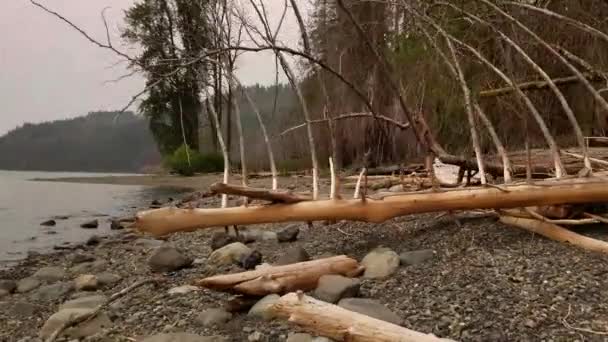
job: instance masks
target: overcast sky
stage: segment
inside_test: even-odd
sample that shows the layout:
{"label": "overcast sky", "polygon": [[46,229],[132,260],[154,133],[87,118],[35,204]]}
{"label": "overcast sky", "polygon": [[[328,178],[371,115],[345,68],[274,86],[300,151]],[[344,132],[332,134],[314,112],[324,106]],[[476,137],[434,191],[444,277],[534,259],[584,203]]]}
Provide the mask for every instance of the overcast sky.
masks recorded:
{"label": "overcast sky", "polygon": [[[27,0],[0,0],[0,135],[26,122],[39,122],[83,115],[90,111],[118,109],[127,104],[132,96],[142,90],[144,81],[138,76],[115,83],[107,82],[127,73],[125,64],[116,64],[119,60],[113,53],[105,51],[93,45],[64,23],[34,6]],[[44,5],[60,13],[98,39],[103,41],[105,32],[100,16],[102,8],[109,7],[106,12],[115,45],[121,44],[119,37],[120,29],[123,25],[123,11],[132,4],[134,0],[39,0]],[[241,57],[238,74],[245,84],[263,83],[270,84],[274,78],[274,62],[270,53],[257,54],[245,54]],[[281,39],[291,45],[297,44],[298,32],[295,20],[291,14],[287,19]],[[270,0],[264,1],[269,11],[272,21],[277,21],[282,11],[283,1]],[[120,48],[127,51],[127,45]]]}

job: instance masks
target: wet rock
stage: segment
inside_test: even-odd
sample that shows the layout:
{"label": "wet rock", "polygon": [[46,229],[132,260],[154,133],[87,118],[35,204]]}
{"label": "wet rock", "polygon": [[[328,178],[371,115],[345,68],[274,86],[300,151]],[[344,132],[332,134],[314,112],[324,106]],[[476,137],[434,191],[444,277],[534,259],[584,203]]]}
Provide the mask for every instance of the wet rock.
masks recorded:
{"label": "wet rock", "polygon": [[118,282],[122,279],[122,277],[112,273],[104,272],[96,275],[98,281],[100,285],[101,286],[105,286],[112,285]]}
{"label": "wet rock", "polygon": [[174,287],[168,290],[168,294],[172,295],[181,294],[186,294],[192,292],[200,291],[200,288],[197,287],[192,285],[184,285],[182,286]]}
{"label": "wet rock", "polygon": [[223,337],[219,336],[204,336],[188,333],[183,333],[163,333],[150,336],[140,341],[143,342],[228,342],[229,340]]}
{"label": "wet rock", "polygon": [[343,308],[369,316],[378,319],[399,325],[403,324],[403,320],[393,312],[385,306],[378,302],[370,299],[358,298],[346,298],[339,301],[338,305]]}
{"label": "wet rock", "polygon": [[248,270],[256,268],[256,266],[260,264],[262,260],[262,255],[259,251],[255,250],[250,253],[246,255],[243,255],[240,261],[240,266]]}
{"label": "wet rock", "polygon": [[101,242],[101,238],[100,237],[96,235],[93,235],[89,237],[85,243],[88,246],[92,246],[97,245]]}
{"label": "wet rock", "polygon": [[218,266],[229,265],[233,263],[239,263],[243,257],[252,253],[252,250],[241,242],[234,242],[212,252],[208,259],[208,263],[214,265]]}
{"label": "wet rock", "polygon": [[40,286],[41,282],[37,279],[32,277],[28,277],[28,278],[21,279],[21,280],[17,282],[17,286],[16,291],[19,293],[23,293],[28,292]]}
{"label": "wet rock", "polygon": [[109,299],[103,295],[87,295],[89,296],[82,297],[75,299],[70,300],[62,304],[59,309],[61,310],[68,309],[94,309],[103,304]]}
{"label": "wet rock", "polygon": [[52,219],[50,220],[48,220],[40,223],[41,226],[54,226],[56,225],[56,221]]}
{"label": "wet rock", "polygon": [[[76,339],[91,336],[101,332],[105,329],[111,327],[112,323],[107,314],[101,312],[93,318],[72,328],[65,330],[64,335]],[[91,309],[63,309],[52,315],[44,324],[39,333],[40,338],[45,339],[49,337],[56,329],[77,317],[78,316],[87,314],[91,312]]]}
{"label": "wet rock", "polygon": [[55,267],[49,266],[51,267],[44,267],[40,269],[34,273],[33,277],[42,281],[53,282],[58,281],[64,279],[67,275],[66,271],[60,267]]}
{"label": "wet rock", "polygon": [[107,262],[104,260],[98,260],[91,262],[87,262],[81,263],[71,268],[70,272],[76,275],[85,274],[92,274],[104,271],[107,266]]}
{"label": "wet rock", "polygon": [[158,200],[157,201],[156,199],[152,201],[150,205],[153,206],[159,206],[163,204]]}
{"label": "wet rock", "polygon": [[361,265],[365,267],[364,278],[373,279],[380,279],[388,277],[398,269],[400,262],[399,255],[390,249],[381,247],[374,250],[365,256],[361,262]]}
{"label": "wet rock", "polygon": [[271,307],[280,299],[280,296],[276,294],[271,294],[264,297],[255,304],[248,312],[248,316],[257,317],[267,320],[271,320],[275,317],[274,313],[271,311]]}
{"label": "wet rock", "polygon": [[409,251],[401,253],[399,257],[402,265],[415,265],[420,264],[426,261],[432,259],[435,255],[435,251],[428,249],[424,249],[426,250]]}
{"label": "wet rock", "polygon": [[81,275],[76,278],[74,282],[75,289],[78,291],[94,291],[98,289],[99,287],[99,282],[96,276],[94,275],[88,274],[84,274],[86,275]]}
{"label": "wet rock", "polygon": [[281,255],[275,263],[277,265],[284,265],[301,262],[310,260],[310,257],[306,250],[300,246],[296,246],[287,250],[284,254]]}
{"label": "wet rock", "polygon": [[110,229],[113,230],[120,230],[124,229],[124,226],[123,226],[121,221],[117,220],[112,220],[110,225]]}
{"label": "wet rock", "polygon": [[92,221],[85,222],[80,225],[81,228],[90,229],[94,229],[98,228],[99,224],[98,220],[96,219],[94,220],[90,220]]}
{"label": "wet rock", "polygon": [[224,325],[226,323],[232,318],[232,314],[224,309],[222,308],[212,308],[202,311],[195,319],[196,323],[202,326],[207,327]]}
{"label": "wet rock", "polygon": [[34,315],[42,309],[37,305],[22,301],[17,301],[8,306],[8,313],[14,316],[21,318],[28,318]]}
{"label": "wet rock", "polygon": [[16,282],[12,280],[0,280],[0,290],[4,290],[10,293],[14,292],[16,290],[17,286]]}
{"label": "wet rock", "polygon": [[69,216],[65,215],[57,215],[52,217],[54,218],[52,219],[57,220],[66,220],[70,218]]}
{"label": "wet rock", "polygon": [[324,275],[318,280],[318,285],[314,292],[314,296],[319,299],[331,303],[335,303],[346,297],[354,297],[358,295],[360,287],[360,281],[357,279],[353,279],[337,275]]}
{"label": "wet rock", "polygon": [[91,254],[87,253],[78,252],[73,254],[70,258],[71,264],[74,265],[80,264],[80,263],[93,261],[95,260],[95,256]]}
{"label": "wet rock", "polygon": [[140,246],[146,248],[155,248],[160,246],[164,244],[164,241],[160,240],[139,238],[135,240],[133,244],[137,246]]}
{"label": "wet rock", "polygon": [[298,235],[300,231],[299,225],[290,225],[277,233],[277,238],[279,242],[292,242],[297,240]]}
{"label": "wet rock", "polygon": [[187,267],[191,265],[193,260],[190,258],[182,254],[179,250],[174,247],[170,246],[161,246],[156,249],[152,255],[148,260],[148,264],[150,268],[153,272],[166,272],[175,271]]}
{"label": "wet rock", "polygon": [[211,242],[211,247],[213,251],[235,242],[237,242],[236,238],[223,232],[216,232],[212,235]]}
{"label": "wet rock", "polygon": [[55,301],[66,295],[74,289],[74,285],[73,282],[60,282],[55,284],[43,286],[37,289],[31,296],[32,299],[38,301]]}

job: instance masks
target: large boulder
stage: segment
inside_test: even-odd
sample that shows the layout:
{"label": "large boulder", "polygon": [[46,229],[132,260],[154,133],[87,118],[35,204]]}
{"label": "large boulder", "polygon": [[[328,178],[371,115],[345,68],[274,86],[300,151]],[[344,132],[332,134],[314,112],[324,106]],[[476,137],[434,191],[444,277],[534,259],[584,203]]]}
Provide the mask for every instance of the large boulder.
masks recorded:
{"label": "large boulder", "polygon": [[52,282],[59,281],[65,278],[67,275],[66,271],[61,267],[54,267],[44,267],[35,272],[33,276],[35,278],[43,281]]}
{"label": "large boulder", "polygon": [[163,333],[150,336],[140,341],[143,342],[226,342],[230,341],[227,338],[219,336],[204,336],[188,333]]}
{"label": "large boulder", "polygon": [[317,287],[314,292],[314,296],[320,300],[331,303],[335,303],[346,297],[354,297],[358,295],[361,284],[359,280],[345,277],[338,275],[324,275],[319,278]]}
{"label": "large boulder", "polygon": [[275,263],[277,265],[286,265],[300,262],[309,261],[310,257],[306,250],[300,246],[295,247],[291,248],[286,251],[279,257]]}
{"label": "large boulder", "polygon": [[428,249],[423,249],[425,250],[407,251],[400,254],[400,260],[402,265],[417,265],[431,259],[435,256],[435,251]]}
{"label": "large boulder", "polygon": [[345,298],[339,301],[338,306],[348,310],[356,312],[381,320],[398,325],[401,325],[403,322],[402,318],[397,315],[385,306],[375,300],[360,298]]}
{"label": "large boulder", "polygon": [[364,278],[373,279],[380,279],[388,277],[396,271],[400,264],[399,255],[390,249],[381,247],[374,250],[365,256],[361,262],[361,265],[365,267]]}
{"label": "large boulder", "polygon": [[65,296],[73,290],[74,286],[73,282],[61,282],[50,285],[43,286],[37,289],[31,296],[32,299],[38,301],[55,301]]}
{"label": "large boulder", "polygon": [[[99,333],[105,329],[111,327],[112,323],[107,314],[100,312],[92,319],[65,330],[63,335],[70,337],[68,338],[78,339],[94,335]],[[68,322],[72,321],[76,317],[87,314],[93,311],[92,309],[83,309],[76,308],[72,309],[65,309],[61,310],[49,317],[39,332],[39,337],[42,339],[46,339],[56,330]]]}
{"label": "large boulder", "polygon": [[32,277],[27,277],[29,278],[25,278],[18,281],[17,284],[16,292],[21,293],[29,292],[30,291],[40,286],[41,284],[40,280],[37,279]]}
{"label": "large boulder", "polygon": [[183,255],[179,250],[172,246],[159,246],[154,252],[148,260],[148,264],[150,268],[153,272],[169,272],[178,270],[187,267],[191,265],[193,261],[190,257]]}
{"label": "large boulder", "polygon": [[234,242],[216,250],[212,252],[208,259],[208,263],[217,266],[229,265],[235,263],[239,263],[243,257],[252,253],[252,250],[241,242]]}
{"label": "large boulder", "polygon": [[261,318],[266,320],[270,320],[276,317],[272,310],[272,306],[280,299],[280,296],[276,294],[271,294],[264,297],[255,304],[251,308],[248,313],[249,316]]}

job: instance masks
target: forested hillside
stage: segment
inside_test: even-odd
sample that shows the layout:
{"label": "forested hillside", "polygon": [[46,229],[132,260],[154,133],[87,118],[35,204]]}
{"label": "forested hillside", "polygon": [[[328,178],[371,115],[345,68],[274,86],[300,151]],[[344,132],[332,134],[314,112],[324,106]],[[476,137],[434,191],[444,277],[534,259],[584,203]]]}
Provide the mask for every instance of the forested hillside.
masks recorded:
{"label": "forested hillside", "polygon": [[0,169],[20,170],[67,171],[136,172],[149,165],[154,165],[160,163],[160,157],[152,136],[149,132],[147,121],[129,112],[117,116],[117,112],[91,112],[86,116],[37,124],[26,124],[11,131],[0,138]]}

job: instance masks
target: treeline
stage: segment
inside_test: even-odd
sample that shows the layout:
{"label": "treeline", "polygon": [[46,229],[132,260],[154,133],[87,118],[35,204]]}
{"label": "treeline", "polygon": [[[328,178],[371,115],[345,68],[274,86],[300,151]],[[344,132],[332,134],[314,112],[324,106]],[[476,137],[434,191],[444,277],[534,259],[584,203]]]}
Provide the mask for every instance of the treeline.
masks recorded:
{"label": "treeline", "polygon": [[85,116],[36,124],[27,123],[0,137],[0,169],[15,170],[64,171],[112,172],[139,172],[145,167],[157,165],[161,162],[153,137],[148,130],[148,121],[129,112],[121,113],[115,112],[92,112]]}

